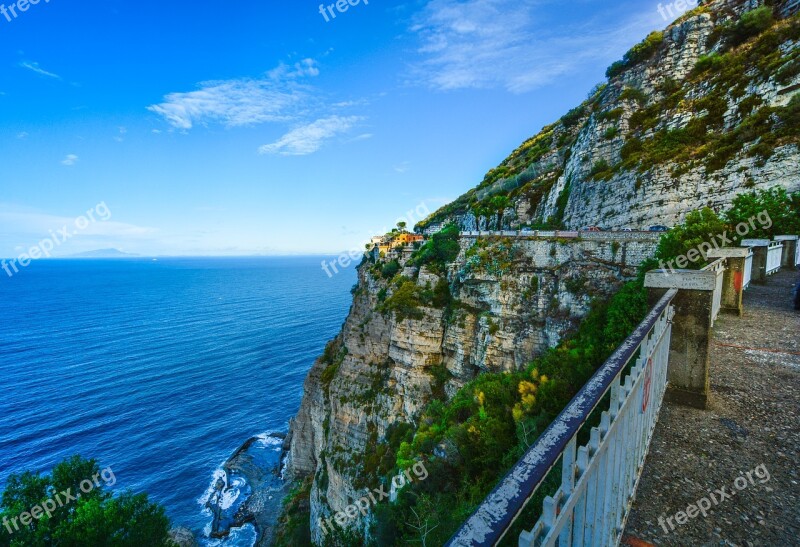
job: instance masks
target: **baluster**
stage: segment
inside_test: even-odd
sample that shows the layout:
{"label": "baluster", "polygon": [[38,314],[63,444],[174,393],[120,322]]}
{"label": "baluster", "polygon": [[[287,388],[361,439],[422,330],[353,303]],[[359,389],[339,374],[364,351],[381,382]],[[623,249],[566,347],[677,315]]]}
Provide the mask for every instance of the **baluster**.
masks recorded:
{"label": "baluster", "polygon": [[[561,490],[563,494],[562,502],[562,506],[566,504],[570,499],[574,491],[575,482],[576,444],[577,440],[574,436],[565,448],[562,457],[562,473]],[[559,545],[564,546],[569,546],[572,542],[573,520],[573,513],[565,514],[561,512],[560,519],[567,522],[563,527],[559,537]]]}
{"label": "baluster", "polygon": [[590,547],[593,545],[593,538],[594,524],[596,520],[597,509],[596,504],[599,487],[600,474],[598,468],[600,458],[598,452],[600,444],[600,431],[596,426],[590,429],[589,456],[589,462],[587,468],[588,478],[586,494],[586,513],[585,518],[584,541],[583,546]]}
{"label": "baluster", "polygon": [[[571,545],[576,547],[583,546],[586,518],[586,501],[589,495],[588,487],[583,489],[575,505],[573,513],[573,535]],[[577,449],[577,456],[576,467],[578,479],[582,481],[587,472],[589,463],[589,448],[586,446]],[[565,547],[567,545],[561,544]]]}

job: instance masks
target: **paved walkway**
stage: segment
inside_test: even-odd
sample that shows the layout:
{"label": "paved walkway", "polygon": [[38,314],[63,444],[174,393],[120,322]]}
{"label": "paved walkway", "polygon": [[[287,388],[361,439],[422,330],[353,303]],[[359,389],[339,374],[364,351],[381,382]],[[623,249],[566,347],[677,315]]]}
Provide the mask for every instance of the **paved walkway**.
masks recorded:
{"label": "paved walkway", "polygon": [[[800,312],[793,310],[790,295],[797,273],[783,271],[769,279],[766,285],[754,285],[745,294],[745,316],[722,315],[715,326],[710,371],[712,396],[709,410],[703,411],[667,404],[663,408],[626,530],[624,543],[636,547],[648,544],[690,546],[699,545],[800,545]],[[711,505],[706,517],[698,509],[688,511],[695,516],[677,514],[689,505]]]}

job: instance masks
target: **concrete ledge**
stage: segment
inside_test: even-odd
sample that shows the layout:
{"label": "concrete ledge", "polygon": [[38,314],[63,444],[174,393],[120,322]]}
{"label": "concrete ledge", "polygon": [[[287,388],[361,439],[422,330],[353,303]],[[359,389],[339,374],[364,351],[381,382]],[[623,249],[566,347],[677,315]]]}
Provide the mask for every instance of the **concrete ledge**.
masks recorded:
{"label": "concrete ledge", "polygon": [[800,240],[800,236],[796,235],[782,235],[778,236],[775,236],[774,239],[776,241],[796,241]]}
{"label": "concrete ledge", "polygon": [[747,247],[741,247],[737,248],[727,248],[713,249],[707,252],[707,257],[712,258],[745,258],[750,255],[751,250]]}
{"label": "concrete ledge", "polygon": [[709,271],[686,270],[654,270],[646,273],[644,286],[648,288],[655,288],[712,291],[716,289],[717,272]]}
{"label": "concrete ledge", "polygon": [[767,239],[746,239],[741,242],[741,246],[746,247],[767,247],[770,245],[771,241]]}

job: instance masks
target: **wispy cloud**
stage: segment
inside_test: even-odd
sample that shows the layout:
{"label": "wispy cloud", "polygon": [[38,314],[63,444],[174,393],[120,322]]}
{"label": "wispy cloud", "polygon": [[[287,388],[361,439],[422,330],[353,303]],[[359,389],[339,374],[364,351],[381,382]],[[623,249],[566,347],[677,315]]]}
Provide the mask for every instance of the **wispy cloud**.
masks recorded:
{"label": "wispy cloud", "polygon": [[282,64],[257,79],[240,79],[202,82],[196,91],[171,93],[166,95],[162,103],[149,106],[148,110],[161,116],[174,128],[188,130],[197,124],[218,123],[231,127],[292,120],[308,95],[308,89],[300,80],[318,75],[319,70],[314,59],[306,59],[291,66]]}
{"label": "wispy cloud", "polygon": [[446,90],[473,88],[503,88],[515,94],[530,91],[591,63],[607,61],[654,26],[651,18],[631,14],[621,21],[617,5],[603,8],[605,12],[587,20],[563,19],[561,23],[548,16],[548,10],[563,9],[563,3],[553,0],[430,0],[414,20],[411,30],[421,40],[418,49],[421,59],[412,69],[414,78],[435,89]]}
{"label": "wispy cloud", "polygon": [[86,240],[90,247],[94,244],[106,246],[132,240],[150,239],[156,236],[158,229],[110,220],[89,223],[86,227],[79,230],[75,228],[76,217],[72,217],[49,213],[28,207],[0,203],[0,248],[12,249],[19,245],[24,249],[64,226],[68,227],[73,236],[69,241]]}
{"label": "wispy cloud", "polygon": [[300,155],[310,155],[320,149],[324,142],[348,131],[358,122],[364,119],[359,116],[350,116],[346,117],[330,116],[296,128],[290,131],[274,143],[262,146],[259,150],[261,154]]}
{"label": "wispy cloud", "polygon": [[41,68],[37,62],[25,61],[21,61],[18,65],[22,68],[28,69],[41,76],[60,80],[62,78],[60,76],[54,73],[45,70]]}
{"label": "wispy cloud", "polygon": [[78,162],[79,158],[77,155],[73,154],[68,154],[61,162],[62,165],[68,166],[72,166],[76,164]]}

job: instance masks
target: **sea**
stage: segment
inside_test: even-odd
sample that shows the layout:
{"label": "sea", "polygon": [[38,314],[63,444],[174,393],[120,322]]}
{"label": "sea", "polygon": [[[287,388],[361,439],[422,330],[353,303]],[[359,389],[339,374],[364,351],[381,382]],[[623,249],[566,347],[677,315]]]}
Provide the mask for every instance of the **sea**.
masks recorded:
{"label": "sea", "polygon": [[[257,437],[256,444],[272,462],[279,460],[281,441],[270,435],[288,431],[288,422],[300,406],[305,375],[328,341],[337,334],[348,312],[356,274],[354,266],[330,277],[320,266],[325,257],[262,257],[254,258],[182,258],[36,261],[10,278],[0,269],[0,376],[3,388],[0,400],[0,490],[11,474],[25,471],[48,472],[57,463],[74,454],[96,459],[102,468],[110,467],[116,479],[112,491],[144,492],[165,507],[173,525],[189,528],[200,538],[208,535],[213,514],[205,506],[223,464],[246,440]],[[201,539],[203,545],[252,545],[257,534],[248,524],[222,540]],[[226,504],[241,503],[248,492],[232,483]]]}

